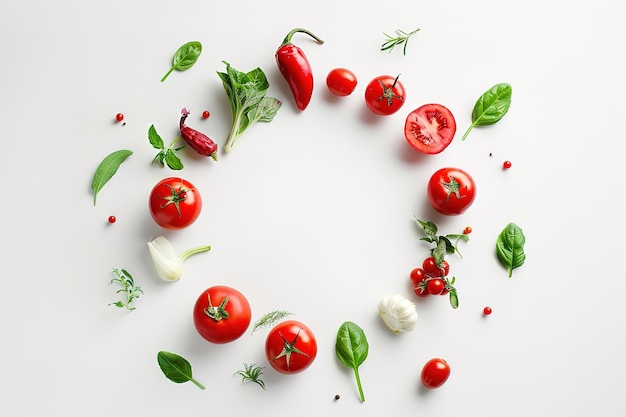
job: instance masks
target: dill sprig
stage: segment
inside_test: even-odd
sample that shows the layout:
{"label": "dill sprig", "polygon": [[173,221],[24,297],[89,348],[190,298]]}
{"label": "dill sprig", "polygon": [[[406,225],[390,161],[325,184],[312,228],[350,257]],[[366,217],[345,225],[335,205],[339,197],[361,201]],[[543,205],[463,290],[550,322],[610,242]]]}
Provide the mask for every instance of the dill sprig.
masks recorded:
{"label": "dill sprig", "polygon": [[406,50],[409,38],[419,31],[421,30],[418,28],[410,33],[406,33],[406,32],[399,29],[395,31],[395,37],[387,34],[388,33],[383,33],[388,39],[383,43],[381,47],[381,51],[389,50],[390,53],[395,46],[404,44],[403,50],[403,54],[406,55]]}
{"label": "dill sprig", "polygon": [[254,364],[250,365],[243,363],[245,370],[240,370],[236,371],[233,375],[238,375],[242,377],[242,385],[246,381],[250,381],[256,383],[260,386],[265,390],[266,389],[265,384],[261,379],[259,379],[260,376],[264,367],[259,367]]}
{"label": "dill sprig", "polygon": [[115,293],[124,293],[126,300],[114,302],[109,304],[121,308],[127,307],[126,308],[131,311],[135,309],[135,307],[130,305],[134,299],[139,298],[140,294],[143,294],[143,291],[139,285],[136,285],[132,276],[127,270],[114,268],[113,271],[117,276],[111,280],[111,283],[117,282],[123,287]]}
{"label": "dill sprig", "polygon": [[294,314],[284,310],[274,310],[264,315],[258,320],[253,325],[252,333],[262,328],[266,328],[271,326],[276,322],[288,316]]}

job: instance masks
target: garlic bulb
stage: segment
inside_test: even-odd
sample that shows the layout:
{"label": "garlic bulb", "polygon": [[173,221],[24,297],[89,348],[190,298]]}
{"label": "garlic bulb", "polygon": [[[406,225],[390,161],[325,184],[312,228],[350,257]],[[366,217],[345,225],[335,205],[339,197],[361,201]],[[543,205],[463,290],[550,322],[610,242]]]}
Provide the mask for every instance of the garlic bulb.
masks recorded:
{"label": "garlic bulb", "polygon": [[418,317],[415,304],[405,297],[396,294],[387,296],[381,299],[378,305],[379,314],[385,323],[394,333],[398,334],[414,330]]}
{"label": "garlic bulb", "polygon": [[179,255],[177,254],[168,239],[163,236],[160,236],[147,243],[149,251],[155,267],[158,276],[165,281],[175,281],[179,280],[183,272],[183,262],[190,256],[197,253],[205,252],[210,250],[210,246],[203,246],[190,249]]}

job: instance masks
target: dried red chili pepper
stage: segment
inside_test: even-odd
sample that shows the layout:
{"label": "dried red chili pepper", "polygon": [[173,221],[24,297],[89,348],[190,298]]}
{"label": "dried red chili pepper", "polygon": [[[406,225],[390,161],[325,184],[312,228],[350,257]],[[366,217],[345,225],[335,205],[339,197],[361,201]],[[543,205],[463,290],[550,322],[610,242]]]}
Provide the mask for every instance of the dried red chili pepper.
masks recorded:
{"label": "dried red chili pepper", "polygon": [[185,125],[185,121],[190,112],[184,107],[181,112],[180,127],[181,136],[190,147],[199,154],[205,156],[211,156],[213,160],[217,161],[217,150],[218,148],[216,143],[208,137],[202,133]]}
{"label": "dried red chili pepper", "polygon": [[288,83],[294,97],[298,109],[303,110],[307,107],[311,99],[313,90],[313,74],[309,62],[301,48],[297,47],[291,41],[292,36],[296,33],[301,32],[305,33],[312,37],[318,43],[322,45],[324,41],[319,38],[308,30],[301,28],[296,28],[289,32],[276,52],[275,56],[279,70]]}

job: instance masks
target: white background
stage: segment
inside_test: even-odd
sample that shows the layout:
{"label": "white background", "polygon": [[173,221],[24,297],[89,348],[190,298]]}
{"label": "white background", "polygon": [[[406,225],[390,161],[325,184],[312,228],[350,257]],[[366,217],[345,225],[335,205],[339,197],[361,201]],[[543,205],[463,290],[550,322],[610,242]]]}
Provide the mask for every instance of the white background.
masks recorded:
{"label": "white background", "polygon": [[[4,237],[2,247],[0,406],[3,415],[22,416],[188,415],[217,413],[349,415],[622,416],[626,410],[622,398],[625,371],[623,238],[624,228],[623,128],[624,94],[624,5],[618,1],[404,1],[370,2],[321,0],[314,2],[105,1],[97,4],[64,0],[5,2],[0,15],[2,158]],[[285,102],[273,122],[253,125],[233,151],[214,162],[183,150],[184,176],[201,190],[205,203],[200,219],[187,230],[164,233],[147,212],[147,196],[154,183],[174,172],[149,164],[156,152],[147,142],[147,129],[152,123],[167,142],[175,137],[181,107],[192,110],[188,123],[223,145],[231,123],[230,107],[216,71],[224,71],[224,59],[243,72],[261,66],[271,83],[269,94]],[[265,329],[226,345],[210,345],[194,330],[190,311],[199,293],[217,283],[233,286],[248,296],[255,320],[270,309],[287,309],[314,330],[319,344],[318,358],[306,372],[288,377],[274,372],[263,357]],[[474,230],[460,257],[449,257],[461,305],[454,311],[445,297],[413,298],[407,274],[429,254],[412,216],[435,221],[443,233],[457,233],[469,224]],[[435,156],[422,156],[408,146],[403,136],[404,119],[410,110],[429,102],[445,104],[455,114],[459,132],[447,151]],[[304,26],[325,40],[321,46],[302,34],[293,38],[310,59],[317,82],[312,101],[304,113],[297,110],[275,63],[274,52],[290,29]],[[437,168],[456,165],[472,173],[478,188],[475,204],[461,217],[437,216],[425,199],[426,181]],[[360,324],[369,339],[370,353],[360,371],[367,402],[360,404],[353,375],[334,356],[334,340],[339,325],[348,319]],[[214,249],[186,260],[184,278],[173,284],[157,279],[145,243],[161,233],[179,250],[209,243]],[[495,126],[474,129],[466,141],[460,141],[478,96],[498,81],[514,86],[511,111]],[[408,94],[404,109],[389,117],[375,117],[364,107],[363,90],[369,79],[381,74],[400,75]],[[415,300],[420,318],[414,332],[394,336],[376,315],[379,298],[397,292]],[[509,278],[493,253],[498,232],[511,220],[524,228],[528,261]],[[155,360],[158,350],[174,351],[191,361],[195,377],[207,386],[207,390],[165,379]],[[109,284],[112,267],[129,269],[145,292],[131,313],[111,306],[117,287]],[[90,185],[94,170],[105,155],[119,148],[135,151],[92,204]],[[420,368],[430,357],[444,357],[452,366],[452,376],[442,388],[427,392],[419,387]],[[193,39],[205,46],[197,65],[160,82],[177,47]],[[330,68],[349,67],[360,79],[355,93],[347,98],[332,98],[323,82]],[[379,51],[386,31],[422,29],[409,42],[407,53]],[[245,362],[262,364],[267,391],[232,375]],[[126,126],[113,122],[117,112],[125,113]],[[481,315],[486,304],[494,308],[491,317]],[[503,171],[502,161],[509,159],[514,167]],[[117,215],[117,224],[107,224],[108,215]],[[199,118],[204,109],[211,111],[209,120]]]}

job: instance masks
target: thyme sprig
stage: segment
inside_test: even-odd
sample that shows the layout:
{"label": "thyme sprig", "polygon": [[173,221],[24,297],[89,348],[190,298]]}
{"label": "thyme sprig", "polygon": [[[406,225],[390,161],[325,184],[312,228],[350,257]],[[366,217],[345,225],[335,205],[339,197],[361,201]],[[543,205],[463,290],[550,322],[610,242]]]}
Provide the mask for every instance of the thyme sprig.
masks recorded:
{"label": "thyme sprig", "polygon": [[124,307],[130,311],[135,310],[136,307],[130,305],[135,298],[139,298],[143,291],[139,285],[136,285],[132,276],[127,270],[114,268],[113,271],[117,276],[111,280],[111,283],[117,282],[123,287],[115,293],[125,293],[125,300],[122,300],[108,304],[121,308],[125,308]]}
{"label": "thyme sprig", "polygon": [[246,363],[244,363],[244,370],[240,370],[236,371],[233,375],[238,375],[242,377],[242,384],[247,381],[250,381],[255,383],[262,387],[264,390],[266,389],[265,384],[261,379],[258,378],[262,375],[262,371],[265,367],[260,367],[255,364],[249,365]]}
{"label": "thyme sprig", "polygon": [[396,36],[392,36],[386,33],[382,33],[387,37],[387,40],[383,43],[381,47],[381,51],[389,50],[390,53],[395,47],[400,45],[404,45],[403,50],[403,54],[406,55],[406,50],[408,43],[409,38],[418,32],[421,28],[417,28],[417,29],[409,33],[399,29],[394,32]]}

